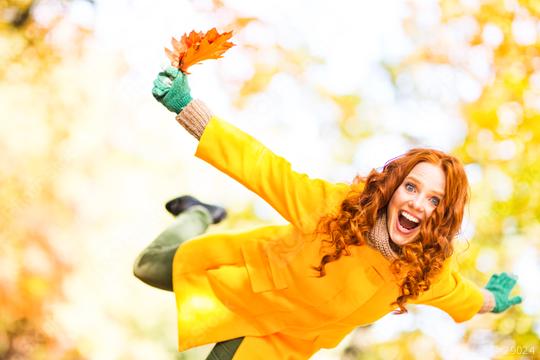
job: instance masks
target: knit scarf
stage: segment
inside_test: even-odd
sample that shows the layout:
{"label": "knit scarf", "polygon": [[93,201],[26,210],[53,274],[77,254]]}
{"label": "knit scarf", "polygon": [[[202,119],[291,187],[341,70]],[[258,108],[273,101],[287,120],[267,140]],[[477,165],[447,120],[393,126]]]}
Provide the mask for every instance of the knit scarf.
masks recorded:
{"label": "knit scarf", "polygon": [[391,242],[387,228],[386,212],[383,213],[377,220],[374,226],[371,230],[368,236],[368,245],[369,245],[377,250],[387,259],[391,261],[400,258],[397,252],[399,248],[395,243],[394,246],[396,250],[395,252],[390,243]]}

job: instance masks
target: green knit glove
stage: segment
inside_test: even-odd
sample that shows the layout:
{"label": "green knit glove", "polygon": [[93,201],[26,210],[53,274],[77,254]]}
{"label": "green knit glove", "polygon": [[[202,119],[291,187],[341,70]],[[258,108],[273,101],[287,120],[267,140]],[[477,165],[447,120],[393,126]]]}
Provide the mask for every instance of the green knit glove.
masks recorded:
{"label": "green knit glove", "polygon": [[495,274],[491,276],[485,288],[493,293],[495,298],[496,304],[495,308],[490,312],[496,313],[500,313],[506,310],[512,306],[518,304],[522,302],[522,298],[518,296],[509,299],[509,295],[511,291],[516,284],[517,283],[516,278],[511,276],[505,272],[504,272],[499,275]]}
{"label": "green knit glove", "polygon": [[188,82],[187,77],[183,72],[176,68],[169,66],[166,70],[159,73],[153,84],[154,84],[152,91],[153,96],[169,110],[178,114],[192,99]]}

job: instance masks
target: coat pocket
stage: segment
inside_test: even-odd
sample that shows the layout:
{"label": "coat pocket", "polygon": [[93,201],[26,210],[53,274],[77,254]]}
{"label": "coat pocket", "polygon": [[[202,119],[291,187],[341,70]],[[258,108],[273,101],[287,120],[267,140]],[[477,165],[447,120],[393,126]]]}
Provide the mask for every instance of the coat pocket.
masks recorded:
{"label": "coat pocket", "polygon": [[371,298],[372,298],[379,289],[384,286],[384,280],[373,266],[366,264],[351,268],[346,279],[342,282],[341,289],[338,293],[321,305],[330,313],[335,321],[337,321],[346,317],[357,309],[362,306]]}
{"label": "coat pocket", "polygon": [[288,286],[286,274],[288,268],[287,263],[272,251],[266,242],[262,241],[253,240],[244,242],[241,247],[242,254],[243,254],[251,285],[253,292],[258,293],[266,291],[286,289]]}

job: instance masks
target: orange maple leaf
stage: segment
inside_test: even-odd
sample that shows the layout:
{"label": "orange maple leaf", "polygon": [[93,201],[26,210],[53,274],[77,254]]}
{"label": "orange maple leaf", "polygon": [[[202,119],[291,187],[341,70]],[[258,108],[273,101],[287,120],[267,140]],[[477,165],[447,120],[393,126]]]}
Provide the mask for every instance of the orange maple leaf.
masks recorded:
{"label": "orange maple leaf", "polygon": [[174,50],[165,49],[165,53],[171,61],[171,65],[179,69],[189,75],[188,68],[192,65],[199,63],[204,60],[221,58],[224,52],[236,44],[228,41],[232,36],[232,31],[219,34],[214,27],[206,33],[192,31],[188,34],[184,34],[179,41],[173,37],[171,42]]}

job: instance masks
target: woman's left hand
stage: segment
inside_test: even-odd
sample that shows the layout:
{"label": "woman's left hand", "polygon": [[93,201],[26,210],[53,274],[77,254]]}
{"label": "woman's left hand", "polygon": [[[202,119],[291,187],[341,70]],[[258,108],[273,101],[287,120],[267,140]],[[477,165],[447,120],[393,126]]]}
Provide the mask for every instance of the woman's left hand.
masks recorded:
{"label": "woman's left hand", "polygon": [[517,282],[516,278],[510,275],[505,272],[500,274],[496,274],[492,275],[485,287],[488,290],[492,292],[495,298],[496,304],[491,312],[496,313],[500,313],[506,310],[512,306],[518,304],[522,302],[521,296],[516,296],[509,299],[509,294]]}

